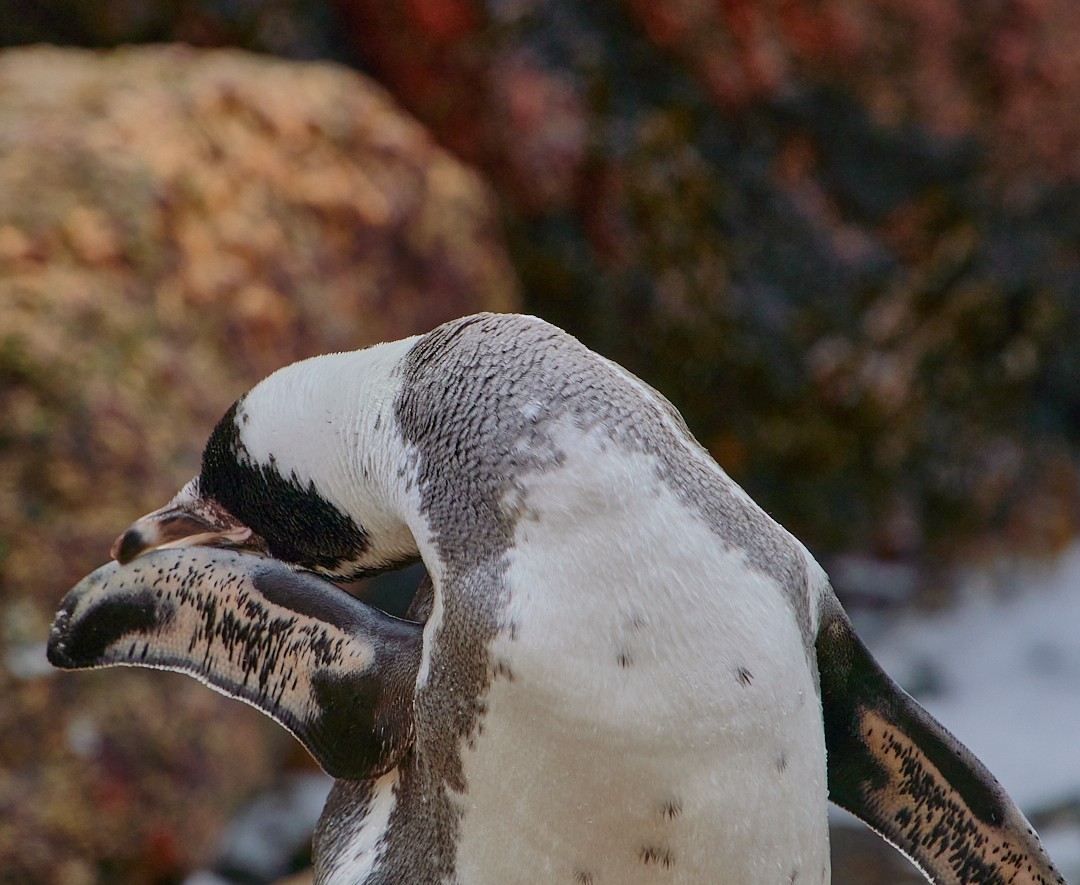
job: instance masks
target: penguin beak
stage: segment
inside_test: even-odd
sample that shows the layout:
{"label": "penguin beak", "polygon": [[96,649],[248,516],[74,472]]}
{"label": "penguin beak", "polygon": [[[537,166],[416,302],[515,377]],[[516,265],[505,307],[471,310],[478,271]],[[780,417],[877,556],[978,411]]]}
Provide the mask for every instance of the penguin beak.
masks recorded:
{"label": "penguin beak", "polygon": [[115,540],[109,553],[119,564],[126,564],[144,553],[157,549],[197,546],[240,548],[258,553],[265,552],[265,544],[259,536],[214,502],[185,493],[187,488],[169,504],[138,519]]}

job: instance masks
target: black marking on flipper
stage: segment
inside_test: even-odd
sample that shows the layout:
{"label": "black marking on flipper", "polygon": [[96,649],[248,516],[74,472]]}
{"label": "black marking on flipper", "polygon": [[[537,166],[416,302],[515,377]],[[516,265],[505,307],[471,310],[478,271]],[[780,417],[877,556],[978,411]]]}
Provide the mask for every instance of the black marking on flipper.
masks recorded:
{"label": "black marking on flipper", "polygon": [[[298,614],[324,621],[346,631],[370,629],[374,612],[379,611],[336,587],[314,573],[288,569],[273,561],[263,559],[268,567],[262,569],[254,563],[251,570],[251,581],[255,589],[269,602]],[[409,621],[383,615],[380,619],[380,630],[407,636],[415,635],[415,625]]]}
{"label": "black marking on flipper", "polygon": [[167,624],[172,615],[171,607],[162,605],[152,590],[142,590],[123,600],[106,601],[93,606],[80,618],[77,630],[71,622],[75,600],[65,601],[57,615],[47,644],[47,658],[52,665],[62,669],[79,669],[98,666],[107,648],[125,637],[142,635],[150,630]]}
{"label": "black marking on flipper", "polygon": [[824,612],[816,644],[822,693],[830,799],[863,820],[911,858],[936,885],[1064,885],[1024,817],[983,764],[884,673],[855,634],[838,602]]}
{"label": "black marking on flipper", "polygon": [[320,710],[301,725],[305,740],[325,769],[339,777],[354,779],[365,778],[385,773],[397,760],[402,737],[411,735],[404,722],[399,723],[392,721],[397,717],[380,715],[384,705],[381,688],[377,679],[370,676],[320,672],[312,676],[313,694]]}
{"label": "black marking on flipper", "polygon": [[69,669],[129,664],[171,669],[194,676],[222,693],[248,702],[281,723],[299,739],[329,774],[341,778],[364,778],[381,774],[396,764],[413,739],[411,698],[419,665],[423,629],[418,624],[397,620],[356,600],[328,582],[272,560],[218,548],[200,547],[152,551],[126,567],[112,562],[88,576],[66,596],[50,634],[49,659]]}

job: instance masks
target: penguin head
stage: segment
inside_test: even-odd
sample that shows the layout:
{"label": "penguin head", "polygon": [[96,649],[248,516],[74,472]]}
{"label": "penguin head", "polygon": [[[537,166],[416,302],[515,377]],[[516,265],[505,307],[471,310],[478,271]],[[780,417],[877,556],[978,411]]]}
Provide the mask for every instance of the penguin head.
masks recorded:
{"label": "penguin head", "polygon": [[115,541],[111,555],[123,564],[154,548],[202,545],[233,547],[258,553],[338,580],[351,580],[418,560],[417,544],[402,515],[407,453],[397,433],[393,409],[397,380],[395,368],[412,338],[355,352],[320,356],[294,364],[271,374],[233,404],[213,429],[203,451],[200,472],[164,507],[137,520]]}

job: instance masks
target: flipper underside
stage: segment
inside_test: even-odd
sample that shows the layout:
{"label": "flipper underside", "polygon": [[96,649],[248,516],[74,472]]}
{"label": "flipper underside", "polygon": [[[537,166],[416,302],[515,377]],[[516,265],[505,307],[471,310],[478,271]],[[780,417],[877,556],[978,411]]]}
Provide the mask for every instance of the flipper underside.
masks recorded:
{"label": "flipper underside", "polygon": [[935,885],[1065,885],[1029,823],[988,770],[976,757],[886,675],[854,632],[838,602],[824,617],[816,643],[822,691],[830,799],[860,818],[910,858]]}

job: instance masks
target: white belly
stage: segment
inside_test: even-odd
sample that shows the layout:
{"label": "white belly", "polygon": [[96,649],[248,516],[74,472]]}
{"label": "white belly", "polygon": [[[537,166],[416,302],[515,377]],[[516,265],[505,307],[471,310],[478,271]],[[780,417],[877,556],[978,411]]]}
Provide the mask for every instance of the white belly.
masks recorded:
{"label": "white belly", "polygon": [[590,473],[578,473],[572,464],[522,493],[527,516],[519,522],[508,575],[512,595],[502,632],[492,647],[493,678],[479,736],[463,753],[467,779],[456,868],[462,885],[485,883],[722,883],[726,885],[818,885],[829,881],[825,755],[820,703],[794,612],[775,580],[745,567],[742,551],[728,549],[657,480],[649,458],[608,454],[584,459]]}

